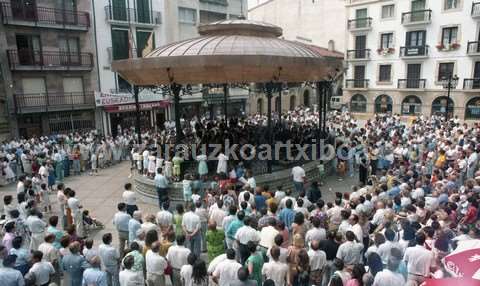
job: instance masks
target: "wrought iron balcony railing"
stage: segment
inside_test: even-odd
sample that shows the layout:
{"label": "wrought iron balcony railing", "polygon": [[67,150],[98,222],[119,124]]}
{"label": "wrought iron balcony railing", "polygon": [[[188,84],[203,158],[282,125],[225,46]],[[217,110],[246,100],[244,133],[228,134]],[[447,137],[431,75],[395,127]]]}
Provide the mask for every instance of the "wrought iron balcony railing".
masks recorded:
{"label": "wrought iron balcony railing", "polygon": [[464,79],[464,82],[463,89],[468,90],[476,89],[480,89],[480,78],[471,78],[467,79]]}
{"label": "wrought iron balcony railing", "polygon": [[93,92],[73,92],[71,93],[60,92],[56,93],[23,94],[14,94],[15,110],[16,113],[31,113],[52,111],[73,110],[93,108],[95,104],[95,101]]}
{"label": "wrought iron balcony railing", "polygon": [[400,47],[400,57],[428,57],[429,47],[428,45],[423,45],[421,46],[408,46]]}
{"label": "wrought iron balcony railing", "polygon": [[352,19],[348,20],[348,28],[349,30],[370,29],[372,24],[372,19],[371,17],[368,17],[364,18],[360,18]]}
{"label": "wrought iron balcony railing", "polygon": [[369,49],[356,49],[354,50],[347,50],[347,59],[352,60],[366,60],[370,59],[370,54],[371,50]]}
{"label": "wrought iron balcony railing", "polygon": [[12,70],[83,70],[91,70],[93,67],[93,55],[90,53],[73,53],[58,51],[33,51],[29,49],[22,50],[7,50],[7,54],[10,68]]}
{"label": "wrought iron balcony railing", "polygon": [[403,25],[422,23],[427,23],[431,22],[432,10],[428,9],[425,10],[419,10],[407,12],[402,13],[402,18],[401,20]]}
{"label": "wrought iron balcony railing", "polygon": [[161,24],[161,13],[158,11],[138,9],[124,7],[120,7],[109,5],[105,6],[106,17],[108,21],[112,21],[118,23],[131,23],[147,25],[157,25]]}
{"label": "wrought iron balcony railing", "polygon": [[367,79],[347,79],[346,82],[346,88],[368,88],[369,84],[369,80]]}
{"label": "wrought iron balcony railing", "polygon": [[77,11],[61,9],[30,6],[22,5],[20,1],[13,1],[12,3],[0,2],[0,6],[1,16],[3,24],[10,25],[31,26],[49,28],[56,28],[76,30],[87,30],[90,26],[90,16],[88,12]]}
{"label": "wrought iron balcony railing", "polygon": [[398,88],[401,89],[424,89],[426,85],[426,79],[399,79],[398,82]]}

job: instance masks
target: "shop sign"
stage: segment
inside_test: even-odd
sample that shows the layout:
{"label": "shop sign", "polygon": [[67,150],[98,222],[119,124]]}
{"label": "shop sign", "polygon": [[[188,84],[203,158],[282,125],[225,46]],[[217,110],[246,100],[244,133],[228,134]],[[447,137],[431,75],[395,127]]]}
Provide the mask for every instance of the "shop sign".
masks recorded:
{"label": "shop sign", "polygon": [[[130,104],[135,103],[134,94],[126,92],[122,93],[95,92],[95,102],[97,107],[104,106],[109,106],[125,104]],[[168,90],[158,87],[160,88],[139,88],[139,102],[147,102],[160,101],[168,99],[169,95]]]}
{"label": "shop sign", "polygon": [[208,103],[209,104],[219,104],[224,102],[224,94],[212,93],[207,93],[209,94],[204,94],[203,97],[204,101]]}
{"label": "shop sign", "polygon": [[[134,104],[126,104],[122,105],[119,105],[105,106],[105,111],[110,112],[124,112],[135,111],[136,109],[136,105]],[[165,100],[161,101],[160,101],[145,103],[140,103],[140,110],[144,111],[145,110],[150,110],[154,108],[165,108],[169,106],[170,102]]]}

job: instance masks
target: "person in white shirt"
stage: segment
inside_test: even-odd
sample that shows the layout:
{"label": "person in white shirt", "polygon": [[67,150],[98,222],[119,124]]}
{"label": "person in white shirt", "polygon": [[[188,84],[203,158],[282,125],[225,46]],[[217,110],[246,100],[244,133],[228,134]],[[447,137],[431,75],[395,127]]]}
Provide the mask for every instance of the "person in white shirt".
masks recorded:
{"label": "person in white shirt", "polygon": [[361,262],[363,248],[363,244],[359,243],[355,241],[356,238],[354,233],[351,231],[347,231],[345,235],[347,241],[340,245],[338,249],[336,258],[341,259],[346,266],[352,266]]}
{"label": "person in white shirt", "polygon": [[336,198],[334,203],[335,205],[331,208],[327,210],[327,215],[329,218],[330,223],[337,227],[337,229],[341,222],[342,221],[341,212],[343,209],[341,206],[342,201],[340,198]]}
{"label": "person in white shirt", "polygon": [[119,276],[119,282],[120,286],[144,286],[145,281],[144,283],[143,275],[138,275],[138,272],[131,270],[134,264],[134,257],[132,256],[126,256],[123,260],[123,262],[124,270],[120,271]]}
{"label": "person in white shirt", "polygon": [[50,281],[51,276],[55,275],[55,269],[51,263],[43,260],[43,253],[37,250],[33,251],[32,258],[33,264],[29,271],[26,275],[26,278],[34,277],[36,286],[40,286],[48,284]]}
{"label": "person in white shirt", "polygon": [[326,257],[326,253],[319,248],[320,244],[318,240],[312,240],[310,249],[308,252],[310,267],[310,280],[313,285],[321,285],[323,273],[325,267],[327,262]]}
{"label": "person in white shirt", "polygon": [[26,178],[25,175],[23,175],[19,177],[19,181],[18,181],[16,190],[17,194],[25,192],[25,185],[24,183]]}
{"label": "person in white shirt", "polygon": [[216,206],[218,207],[211,206],[209,210],[209,221],[214,221],[216,224],[218,230],[219,228],[219,231],[222,227],[223,221],[227,214],[223,208],[223,200],[219,199],[218,199],[216,203]]}
{"label": "person in white shirt", "polygon": [[250,255],[250,251],[248,249],[247,244],[251,241],[257,243],[261,240],[258,231],[249,225],[252,223],[252,218],[248,217],[244,217],[244,226],[240,227],[235,234],[235,239],[238,244],[238,249],[241,263],[244,264],[247,259]]}
{"label": "person in white shirt", "polygon": [[67,201],[68,206],[71,210],[73,221],[76,227],[77,235],[81,238],[85,236],[84,230],[82,208],[83,208],[80,204],[79,200],[75,197],[75,192],[74,190],[70,190],[69,195],[69,197]]}
{"label": "person in white shirt", "polygon": [[125,243],[128,241],[129,237],[129,231],[128,227],[131,217],[130,215],[126,213],[126,204],[124,203],[119,203],[117,206],[118,211],[114,216],[113,220],[113,224],[116,228],[118,234],[119,244],[119,250],[120,256],[123,256],[123,254],[125,247]]}
{"label": "person in white shirt", "polygon": [[424,282],[430,273],[430,268],[435,262],[434,256],[432,251],[426,249],[424,245],[426,238],[424,233],[418,233],[415,238],[417,245],[406,249],[403,259],[407,265],[408,279],[407,283],[415,283],[418,285]]}
{"label": "person in white shirt", "polygon": [[[58,250],[53,246],[53,242],[55,241],[55,235],[53,234],[47,234],[44,239],[44,243],[40,244],[38,250],[42,252],[43,256],[42,260],[51,263],[55,270],[55,273],[58,274],[59,266],[60,254]],[[52,282],[59,283],[60,281],[60,277],[59,275],[55,275],[55,277],[52,277]]]}
{"label": "person in white shirt", "polygon": [[158,212],[156,216],[156,220],[157,224],[160,228],[161,233],[165,235],[168,231],[172,229],[173,225],[173,214],[168,210],[170,205],[168,201],[162,203],[162,209]]}
{"label": "person in white shirt", "polygon": [[235,251],[232,249],[227,249],[226,253],[227,255],[227,259],[221,263],[218,264],[213,273],[213,281],[217,283],[217,285],[226,286],[230,286],[234,282],[238,281],[238,270],[243,266],[235,260]]}
{"label": "person in white shirt", "polygon": [[44,235],[47,225],[41,218],[42,218],[42,214],[35,210],[31,210],[30,213],[25,222],[31,234],[30,243],[30,250],[38,250],[39,245],[43,242],[44,238]]}
{"label": "person in white shirt", "polygon": [[262,268],[262,275],[264,275],[266,279],[270,279],[273,280],[276,286],[286,286],[288,280],[289,282],[288,273],[289,273],[287,264],[279,261],[280,253],[280,248],[276,246],[273,246],[270,251],[271,259],[269,262],[264,264]]}
{"label": "person in white shirt", "polygon": [[130,183],[126,183],[124,187],[124,191],[122,195],[123,202],[126,204],[126,212],[131,216],[133,216],[133,214],[137,209],[138,211],[138,207],[136,203],[136,196],[135,192],[132,191],[132,184]]}
{"label": "person in white shirt", "polygon": [[385,243],[379,245],[378,247],[377,254],[382,258],[382,262],[386,267],[389,260],[391,251],[392,248],[396,248],[401,249],[401,247],[395,242],[396,234],[393,230],[389,228],[385,230],[385,236],[386,240]]}
{"label": "person in white shirt", "polygon": [[112,285],[114,286],[119,285],[119,277],[118,262],[120,258],[120,254],[118,250],[111,245],[112,239],[112,233],[105,233],[102,238],[103,244],[99,245],[98,252],[101,260],[102,270],[106,272],[108,285]]}
{"label": "person in white shirt", "polygon": [[276,228],[277,223],[275,218],[272,217],[268,219],[268,226],[263,227],[260,232],[260,238],[259,246],[265,249],[266,250],[270,248],[275,245],[275,238],[279,233],[279,232]]}
{"label": "person in white shirt", "polygon": [[188,264],[182,266],[180,273],[181,281],[183,282],[183,286],[193,286],[193,281],[192,277],[193,271],[193,266],[197,259],[197,257],[194,253],[190,253],[187,258],[187,260]]}
{"label": "person in white shirt", "polygon": [[353,213],[350,217],[351,231],[355,234],[357,241],[362,242],[363,240],[363,231],[362,227],[359,223],[359,219],[358,215],[354,214]]}
{"label": "person in white shirt", "polygon": [[311,247],[311,242],[314,241],[320,241],[326,239],[326,231],[325,229],[321,227],[321,222],[319,218],[317,217],[312,217],[311,220],[313,227],[306,232],[305,238],[305,242],[307,246]]}
{"label": "person in white shirt", "polygon": [[405,285],[405,279],[401,274],[396,272],[400,264],[401,260],[401,253],[399,252],[396,253],[392,252],[392,254],[389,258],[387,268],[380,272],[376,274],[374,279],[373,286],[386,286],[401,285]]}
{"label": "person in white shirt", "polygon": [[293,182],[295,190],[295,191],[300,192],[304,191],[305,176],[306,178],[305,171],[302,167],[298,166],[296,166],[292,168],[292,172],[291,173],[293,177]]}
{"label": "person in white shirt", "polygon": [[228,157],[222,152],[218,155],[217,160],[218,160],[217,169],[217,174],[221,174],[222,173],[227,174],[228,172]]}
{"label": "person in white shirt", "polygon": [[160,246],[160,242],[154,242],[151,247],[146,253],[145,258],[147,279],[146,280],[147,286],[165,286],[165,279],[164,272],[168,265],[166,259],[159,254]]}
{"label": "person in white shirt", "polygon": [[189,248],[191,252],[195,253],[198,257],[201,253],[201,244],[202,240],[201,227],[201,220],[199,216],[195,212],[196,207],[192,204],[190,207],[190,211],[185,213],[182,218],[182,228],[186,236]]}
{"label": "person in white shirt", "polygon": [[171,275],[173,286],[181,286],[180,279],[180,271],[182,266],[188,263],[187,259],[189,254],[192,252],[184,246],[185,239],[185,235],[179,235],[176,239],[177,244],[170,247],[168,250],[166,257],[167,260],[170,264],[172,268],[172,277]]}
{"label": "person in white shirt", "polygon": [[284,241],[282,234],[278,234],[274,239],[275,245],[268,249],[267,252],[267,257],[270,259],[272,259],[271,253],[271,249],[275,246],[279,248],[280,249],[280,253],[279,260],[281,263],[287,263],[287,259],[289,254],[289,249],[281,247]]}

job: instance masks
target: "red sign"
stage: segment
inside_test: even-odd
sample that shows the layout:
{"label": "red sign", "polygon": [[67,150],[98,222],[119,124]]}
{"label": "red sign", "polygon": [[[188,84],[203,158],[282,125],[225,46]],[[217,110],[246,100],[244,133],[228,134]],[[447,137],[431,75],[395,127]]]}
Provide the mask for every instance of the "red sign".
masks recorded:
{"label": "red sign", "polygon": [[480,268],[480,240],[467,240],[465,241],[461,241],[455,250],[450,254],[444,257],[443,261],[445,268],[452,276],[456,277],[475,278],[479,278],[476,274]]}
{"label": "red sign", "polygon": [[421,286],[450,286],[454,285],[469,286],[480,286],[480,280],[478,280],[470,278],[446,278],[442,279],[427,279],[423,284],[422,282]]}
{"label": "red sign", "polygon": [[[134,104],[127,104],[123,105],[119,105],[105,106],[104,108],[106,112],[124,112],[135,111],[136,109],[136,105]],[[154,108],[166,108],[170,105],[170,101],[158,101],[156,102],[140,103],[140,110],[144,111],[146,110],[150,110]]]}

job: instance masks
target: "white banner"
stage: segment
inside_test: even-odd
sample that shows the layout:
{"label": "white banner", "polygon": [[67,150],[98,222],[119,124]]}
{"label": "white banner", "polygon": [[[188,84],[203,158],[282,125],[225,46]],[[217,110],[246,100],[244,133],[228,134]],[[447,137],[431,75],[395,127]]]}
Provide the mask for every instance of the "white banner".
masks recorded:
{"label": "white banner", "polygon": [[[97,107],[104,106],[108,106],[126,104],[131,104],[135,102],[133,93],[115,93],[99,92],[95,92],[95,102]],[[169,94],[164,90],[160,88],[156,89],[146,88],[139,88],[139,103],[148,102],[152,102],[165,100],[169,99]]]}

